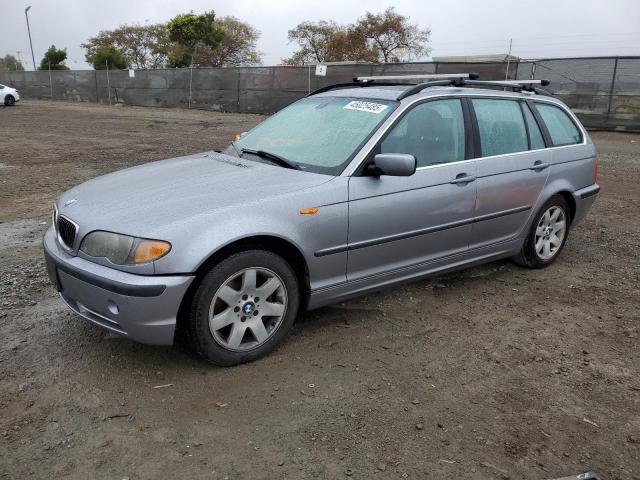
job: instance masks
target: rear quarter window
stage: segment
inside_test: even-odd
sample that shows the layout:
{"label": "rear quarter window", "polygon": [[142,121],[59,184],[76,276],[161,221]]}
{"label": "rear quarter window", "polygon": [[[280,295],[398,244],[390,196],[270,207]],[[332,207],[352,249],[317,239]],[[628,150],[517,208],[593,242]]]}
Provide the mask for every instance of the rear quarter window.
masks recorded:
{"label": "rear quarter window", "polygon": [[554,105],[536,102],[535,106],[546,126],[554,146],[559,146],[577,144],[582,143],[582,136],[580,131],[574,122],[564,110]]}

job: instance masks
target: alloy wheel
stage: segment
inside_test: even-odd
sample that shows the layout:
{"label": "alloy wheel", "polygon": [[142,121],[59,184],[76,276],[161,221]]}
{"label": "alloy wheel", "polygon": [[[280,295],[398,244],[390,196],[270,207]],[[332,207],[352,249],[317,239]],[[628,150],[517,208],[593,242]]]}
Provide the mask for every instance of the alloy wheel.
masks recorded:
{"label": "alloy wheel", "polygon": [[284,283],[276,273],[266,268],[258,267],[252,267],[240,271],[227,278],[217,290],[211,302],[209,310],[209,329],[215,341],[224,348],[233,351],[247,351],[253,349],[266,342],[279,327],[286,312],[287,302],[287,292]]}
{"label": "alloy wheel", "polygon": [[541,217],[536,228],[535,237],[535,250],[540,259],[544,261],[551,260],[559,251],[563,243],[567,229],[567,224],[565,211],[561,207],[555,206],[551,206]]}

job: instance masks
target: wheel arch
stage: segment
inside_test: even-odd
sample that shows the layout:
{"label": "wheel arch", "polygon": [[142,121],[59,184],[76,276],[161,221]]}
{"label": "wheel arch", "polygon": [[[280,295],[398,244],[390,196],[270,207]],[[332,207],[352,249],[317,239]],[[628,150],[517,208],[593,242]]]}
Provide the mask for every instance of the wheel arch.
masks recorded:
{"label": "wheel arch", "polygon": [[216,264],[234,254],[243,251],[256,249],[268,251],[279,255],[289,263],[297,276],[301,291],[300,306],[301,312],[306,309],[310,290],[309,269],[303,254],[295,244],[281,237],[270,235],[257,235],[237,239],[223,246],[211,254],[200,264],[195,272],[195,277],[184,296],[177,315],[177,332],[182,331],[189,313],[189,307],[202,278]]}
{"label": "wheel arch", "polygon": [[561,190],[555,194],[559,195],[564,198],[568,205],[569,209],[570,222],[572,222],[575,216],[576,210],[576,203],[575,199],[573,195],[570,191],[566,190]]}

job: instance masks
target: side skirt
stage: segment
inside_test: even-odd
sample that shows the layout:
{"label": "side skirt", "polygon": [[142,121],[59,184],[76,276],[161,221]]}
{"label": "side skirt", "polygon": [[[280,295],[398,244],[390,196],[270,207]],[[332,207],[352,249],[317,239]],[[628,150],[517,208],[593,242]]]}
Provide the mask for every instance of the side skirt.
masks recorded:
{"label": "side skirt", "polygon": [[399,284],[426,278],[435,275],[466,268],[513,256],[519,252],[525,239],[518,238],[499,244],[485,247],[443,258],[386,272],[312,291],[309,298],[308,311],[317,308],[333,303],[346,300]]}

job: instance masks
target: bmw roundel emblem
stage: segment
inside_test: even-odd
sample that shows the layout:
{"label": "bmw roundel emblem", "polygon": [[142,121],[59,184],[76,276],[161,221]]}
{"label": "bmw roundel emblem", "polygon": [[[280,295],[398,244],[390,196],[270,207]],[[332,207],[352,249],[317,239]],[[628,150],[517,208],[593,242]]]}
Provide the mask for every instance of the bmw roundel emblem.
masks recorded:
{"label": "bmw roundel emblem", "polygon": [[251,314],[255,310],[255,306],[251,303],[246,303],[243,307],[243,312],[246,314]]}

